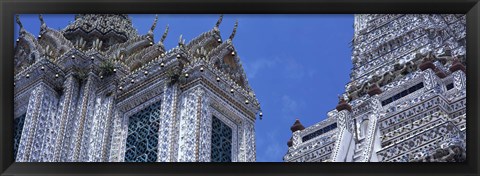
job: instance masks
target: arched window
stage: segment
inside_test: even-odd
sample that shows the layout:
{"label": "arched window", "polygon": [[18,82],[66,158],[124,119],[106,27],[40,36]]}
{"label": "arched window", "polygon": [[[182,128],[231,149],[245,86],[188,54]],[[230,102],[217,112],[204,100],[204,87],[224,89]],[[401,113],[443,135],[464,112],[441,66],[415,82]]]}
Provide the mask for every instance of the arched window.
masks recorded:
{"label": "arched window", "polygon": [[211,158],[211,162],[231,162],[232,140],[232,129],[220,120],[214,116],[213,115],[212,121],[212,125]]}
{"label": "arched window", "polygon": [[160,111],[161,103],[157,102],[129,117],[128,130],[128,135],[126,145],[125,162],[156,162],[157,158],[158,133],[159,129]]}

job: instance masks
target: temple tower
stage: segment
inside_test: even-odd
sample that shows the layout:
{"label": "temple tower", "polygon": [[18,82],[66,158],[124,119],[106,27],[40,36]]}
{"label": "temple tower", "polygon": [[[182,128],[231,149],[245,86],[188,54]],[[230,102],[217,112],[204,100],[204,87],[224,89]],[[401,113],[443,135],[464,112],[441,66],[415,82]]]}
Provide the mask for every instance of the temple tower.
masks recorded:
{"label": "temple tower", "polygon": [[[337,108],[329,112],[326,120],[297,132],[299,138],[309,136],[309,140],[291,147],[283,159],[286,161],[374,162],[379,161],[397,162],[420,161],[463,161],[465,157],[465,85],[465,28],[466,24],[465,15],[457,14],[355,14],[354,31],[352,42],[352,71],[344,93]],[[338,129],[332,130],[325,127],[337,120]],[[335,144],[333,152],[327,151],[333,140]],[[328,131],[338,131],[337,135],[328,133]]]}
{"label": "temple tower", "polygon": [[36,37],[24,30],[18,15],[17,22],[21,27],[15,50],[15,161],[28,162],[103,162],[107,161],[146,162],[203,161],[255,161],[255,146],[254,123],[260,109],[258,101],[248,83],[233,42],[238,22],[228,40],[222,41],[219,28],[222,16],[213,28],[188,42],[180,36],[178,46],[167,51],[163,44],[168,34],[168,25],[159,42],[154,41],[155,30],[158,20],[157,16],[147,34],[139,35],[133,26],[129,16],[121,14],[83,14],[75,16],[75,20],[61,31],[49,28],[40,14],[41,28],[40,36]]}

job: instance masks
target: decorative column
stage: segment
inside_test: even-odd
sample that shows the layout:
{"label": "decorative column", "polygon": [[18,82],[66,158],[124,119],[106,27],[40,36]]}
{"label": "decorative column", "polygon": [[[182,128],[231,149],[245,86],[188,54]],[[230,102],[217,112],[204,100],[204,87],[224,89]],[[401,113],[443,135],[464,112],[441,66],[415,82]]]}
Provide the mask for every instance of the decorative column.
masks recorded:
{"label": "decorative column", "polygon": [[125,116],[124,115],[121,119],[121,123],[120,132],[119,137],[120,135],[120,141],[119,146],[118,155],[120,158],[120,162],[125,162],[126,141],[128,136],[128,128],[129,118]]}
{"label": "decorative column", "polygon": [[254,137],[255,132],[254,125],[252,121],[244,119],[242,123],[242,136],[240,149],[239,154],[240,154],[239,161],[242,162],[254,162],[256,161],[255,154],[255,135]]}
{"label": "decorative column", "polygon": [[70,144],[72,143],[72,139],[75,135],[74,132],[76,124],[75,121],[77,117],[76,113],[78,96],[78,92],[80,91],[79,84],[72,74],[69,74],[66,79],[64,85],[64,98],[60,109],[59,116],[61,121],[60,124],[60,131],[57,136],[57,142],[55,152],[56,157],[55,161],[64,162],[72,162],[72,154],[71,156],[72,149]]}
{"label": "decorative column", "polygon": [[114,92],[112,96],[107,97],[107,106],[106,119],[105,125],[102,127],[105,128],[101,145],[100,161],[109,161],[109,156],[111,147],[112,139],[113,128],[114,124],[113,122],[115,114],[114,115],[115,109],[114,107],[115,103],[114,98],[115,100],[116,95]]}
{"label": "decorative column", "polygon": [[368,130],[366,134],[365,144],[363,152],[363,156],[362,161],[365,162],[371,161],[370,160],[372,156],[375,152],[375,150],[373,150],[374,146],[374,141],[379,140],[379,136],[375,134],[377,134],[377,123],[378,119],[382,118],[384,113],[383,110],[381,103],[378,98],[378,95],[374,94],[370,99],[370,106],[372,107],[372,111],[370,115],[369,114],[369,119]]}
{"label": "decorative column", "polygon": [[440,78],[437,75],[434,70],[436,70],[438,69],[433,63],[429,57],[427,56],[419,67],[423,72],[424,80],[424,85],[426,90],[436,89],[434,90],[438,93],[440,93],[445,92],[445,88],[442,85]]}
{"label": "decorative column", "polygon": [[112,113],[111,113],[113,105],[113,100],[112,95],[103,95],[97,98],[96,96],[95,115],[91,114],[90,118],[92,119],[92,123],[89,124],[93,127],[90,131],[90,136],[85,144],[89,145],[85,154],[87,159],[82,161],[97,162],[104,161],[106,160],[104,156],[104,151],[109,142],[109,130],[111,126],[111,119]]}
{"label": "decorative column", "polygon": [[165,82],[163,89],[164,89],[162,97],[161,112],[161,118],[159,126],[158,137],[159,137],[158,141],[157,150],[157,162],[167,162],[171,161],[171,156],[170,154],[172,149],[171,147],[172,132],[171,130],[173,123],[174,116],[176,111],[177,97],[177,85],[170,86]]}
{"label": "decorative column", "polygon": [[17,162],[42,161],[41,154],[42,144],[44,141],[43,137],[46,135],[46,127],[49,119],[49,115],[51,115],[50,109],[52,105],[55,106],[56,100],[52,92],[47,88],[45,84],[40,82],[32,92],[30,96],[31,97],[29,102],[25,119],[25,123],[19,145],[17,156],[16,158]]}
{"label": "decorative column", "polygon": [[107,161],[114,162],[119,162],[123,159],[121,158],[120,157],[120,149],[122,148],[121,144],[122,142],[120,141],[124,138],[120,135],[122,135],[122,122],[123,116],[121,111],[119,111],[115,113],[113,117],[113,127],[111,139],[110,151],[109,160]]}
{"label": "decorative column", "polygon": [[254,123],[250,123],[247,128],[249,135],[246,135],[251,137],[247,138],[247,144],[246,148],[247,152],[247,162],[256,162],[256,140]]}
{"label": "decorative column", "polygon": [[[98,108],[101,113],[105,112],[106,107],[101,105],[101,98],[98,99],[99,103],[97,107],[95,101],[97,97],[95,91],[95,85],[89,85],[88,90],[88,97],[84,97],[87,99],[87,108],[79,112],[85,111],[85,116],[82,116],[84,124],[82,125],[83,131],[82,137],[80,139],[80,149],[79,156],[77,161],[86,162],[86,161],[91,162],[93,161],[95,153],[95,143],[101,142],[102,137],[101,136],[101,132],[99,132],[99,125],[104,123],[102,122],[106,119],[104,115],[100,116],[95,116],[95,112]],[[88,79],[91,79],[92,79],[92,83],[97,81],[96,76],[89,74]],[[87,79],[87,85],[88,81]]]}
{"label": "decorative column", "polygon": [[98,156],[98,149],[97,145],[99,140],[100,142],[102,138],[102,134],[99,130],[103,130],[99,128],[104,118],[104,114],[103,113],[105,108],[102,102],[103,102],[101,97],[95,97],[95,103],[91,103],[94,105],[92,111],[90,106],[88,107],[90,112],[86,120],[86,130],[85,130],[82,144],[81,151],[80,161],[91,162],[95,161]]}
{"label": "decorative column", "polygon": [[211,140],[212,135],[211,131],[212,127],[212,115],[210,111],[209,112],[210,104],[210,98],[207,93],[203,92],[203,96],[199,97],[198,103],[199,103],[197,111],[197,115],[199,116],[199,122],[198,120],[199,125],[198,127],[199,133],[197,137],[198,140],[198,144],[197,161],[202,162],[210,162],[211,160]]}
{"label": "decorative column", "polygon": [[67,137],[71,135],[67,132],[67,124],[69,123],[69,119],[73,118],[75,110],[74,106],[76,99],[76,95],[78,91],[78,84],[71,73],[64,82],[63,88],[64,92],[58,111],[59,124],[58,125],[58,132],[56,138],[54,157],[54,161],[59,162],[66,161],[66,155],[65,155],[68,151],[68,145],[65,144],[69,141]]}
{"label": "decorative column", "polygon": [[94,91],[93,87],[94,83],[93,77],[93,73],[89,73],[85,86],[83,88],[83,93],[81,103],[79,107],[78,112],[79,118],[77,122],[78,122],[76,129],[75,137],[73,141],[74,150],[73,151],[73,161],[80,161],[80,151],[81,149],[85,126],[85,120],[87,116],[88,108],[87,108],[89,104],[91,99],[90,97],[94,95]]}
{"label": "decorative column", "polygon": [[332,154],[332,161],[337,162],[341,162],[346,161],[346,158],[349,151],[349,146],[351,145],[345,145],[347,144],[351,142],[352,142],[352,137],[353,137],[352,133],[351,116],[352,107],[342,98],[341,98],[338,105],[337,104],[336,109],[338,112],[337,116],[338,122],[337,120],[339,131],[339,133],[336,141],[334,150]]}
{"label": "decorative column", "polygon": [[57,120],[56,116],[58,101],[57,93],[49,87],[45,87],[45,99],[48,103],[48,105],[42,109],[42,113],[38,123],[37,128],[42,130],[37,130],[34,144],[33,144],[36,148],[32,150],[33,154],[31,158],[31,161],[45,162],[49,162],[53,161],[55,140],[55,134],[57,131]]}
{"label": "decorative column", "polygon": [[202,88],[197,87],[185,92],[182,97],[180,104],[179,124],[178,129],[178,147],[177,162],[190,162],[197,161],[198,157],[198,132],[199,134],[198,124],[201,117],[200,115],[201,111],[201,99],[205,92]]}

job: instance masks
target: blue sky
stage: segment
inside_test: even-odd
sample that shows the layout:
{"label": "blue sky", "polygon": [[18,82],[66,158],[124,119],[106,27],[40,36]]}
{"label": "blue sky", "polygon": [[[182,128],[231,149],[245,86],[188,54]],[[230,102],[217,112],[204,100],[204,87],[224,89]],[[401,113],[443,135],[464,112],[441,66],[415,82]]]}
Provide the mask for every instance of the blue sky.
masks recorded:
{"label": "blue sky", "polygon": [[[324,119],[327,112],[335,108],[338,101],[337,96],[345,90],[344,86],[349,80],[349,74],[352,67],[349,43],[353,36],[353,14],[323,15],[244,15],[226,14],[220,27],[221,35],[224,40],[228,38],[232,31],[236,19],[240,22],[233,42],[244,67],[250,84],[259,99],[264,115],[262,120],[256,120],[256,133],[257,161],[264,162],[281,162],[288,148],[286,144],[291,136],[290,128],[297,117],[306,128]],[[202,33],[213,28],[219,15],[192,15],[160,15],[155,33],[155,41],[158,42],[167,24],[171,27],[165,42],[167,50],[176,46],[180,35],[188,41]],[[44,19],[48,27],[56,29],[63,29],[73,19],[73,15],[44,15]],[[151,26],[155,15],[130,15],[134,26],[140,34],[146,34]],[[20,18],[25,28],[36,36],[40,28],[40,23],[37,15],[23,14]],[[18,26],[15,25],[15,39],[18,35]]]}

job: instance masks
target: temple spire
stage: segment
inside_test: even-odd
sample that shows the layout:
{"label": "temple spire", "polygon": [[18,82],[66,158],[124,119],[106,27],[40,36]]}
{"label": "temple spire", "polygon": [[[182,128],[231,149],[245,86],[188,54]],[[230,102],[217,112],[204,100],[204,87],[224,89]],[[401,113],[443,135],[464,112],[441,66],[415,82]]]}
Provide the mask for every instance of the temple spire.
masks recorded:
{"label": "temple spire", "polygon": [[236,20],[233,30],[229,38],[230,40],[234,40],[233,39],[235,36],[238,26],[238,20]]}
{"label": "temple spire", "polygon": [[153,23],[148,33],[149,36],[153,36],[154,29],[156,28],[157,23],[158,19],[158,15],[156,15]]}
{"label": "temple spire", "polygon": [[169,26],[168,23],[165,29],[164,33],[161,38],[160,42],[163,43],[165,40],[168,34],[169,28]]}

